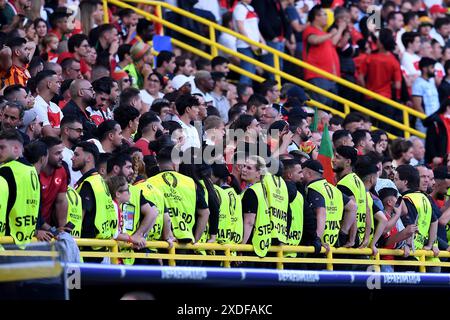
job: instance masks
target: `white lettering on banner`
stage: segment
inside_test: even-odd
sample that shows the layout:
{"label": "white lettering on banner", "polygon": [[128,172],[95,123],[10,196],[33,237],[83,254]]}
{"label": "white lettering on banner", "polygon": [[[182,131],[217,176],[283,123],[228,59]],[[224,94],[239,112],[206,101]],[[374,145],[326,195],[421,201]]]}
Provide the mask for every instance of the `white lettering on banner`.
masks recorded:
{"label": "white lettering on banner", "polygon": [[278,281],[281,282],[305,282],[312,283],[319,282],[320,278],[319,274],[314,272],[308,273],[300,273],[289,271],[283,271],[278,273]]}
{"label": "white lettering on banner", "polygon": [[203,270],[200,270],[196,269],[194,270],[162,270],[161,273],[161,279],[174,279],[181,280],[185,279],[190,280],[203,280],[207,278],[207,272]]}
{"label": "white lettering on banner", "polygon": [[78,267],[67,267],[66,270],[66,284],[68,289],[70,290],[77,289],[81,289],[81,275],[80,268]]}
{"label": "white lettering on banner", "polygon": [[390,283],[401,284],[417,284],[421,282],[421,280],[420,275],[410,274],[391,274],[387,275],[383,275],[383,283],[386,284]]}

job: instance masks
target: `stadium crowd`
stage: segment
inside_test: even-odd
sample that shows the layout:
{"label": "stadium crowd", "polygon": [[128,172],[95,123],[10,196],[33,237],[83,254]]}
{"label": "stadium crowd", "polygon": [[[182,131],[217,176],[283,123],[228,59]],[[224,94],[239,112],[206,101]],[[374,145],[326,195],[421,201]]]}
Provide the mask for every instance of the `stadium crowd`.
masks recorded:
{"label": "stadium crowd", "polygon": [[[397,131],[355,111],[344,118],[305,106],[310,96],[338,110],[341,106],[290,83],[278,84],[272,76],[235,57],[220,55],[207,62],[177,48],[155,52],[152,41],[159,27],[130,10],[108,6],[109,23],[103,23],[103,8],[100,0],[61,1],[0,0],[0,165],[0,235],[11,235],[17,245],[27,244],[34,237],[47,242],[64,231],[81,238],[115,239],[133,244],[120,250],[151,253],[157,250],[145,248],[145,241],[241,243],[254,244],[254,255],[265,257],[271,245],[314,245],[316,257],[322,248],[338,247],[371,248],[402,248],[407,260],[411,250],[449,250],[450,213],[447,190],[450,186],[450,145],[448,137],[450,126],[450,53],[447,46],[450,22],[440,1],[425,0],[387,1],[378,2],[381,29],[368,24],[370,0],[352,2],[334,1],[246,0],[238,1],[169,1],[180,7],[230,27],[252,39],[298,57],[311,64],[427,114],[427,120],[414,122],[417,129],[427,133],[425,142],[417,137],[389,139],[386,131]],[[394,119],[399,116],[387,105],[367,99],[312,72],[284,63],[281,68],[322,88],[363,104]],[[224,33],[217,39],[228,47],[272,65],[272,56]],[[229,62],[266,77],[264,83],[254,83],[229,71]],[[166,18],[201,34],[204,30],[170,11]],[[123,264],[155,264],[158,259],[121,259]],[[394,271],[394,266],[384,265],[383,271]],[[192,265],[193,261],[182,261],[177,264]],[[84,261],[102,262],[96,257]]]}

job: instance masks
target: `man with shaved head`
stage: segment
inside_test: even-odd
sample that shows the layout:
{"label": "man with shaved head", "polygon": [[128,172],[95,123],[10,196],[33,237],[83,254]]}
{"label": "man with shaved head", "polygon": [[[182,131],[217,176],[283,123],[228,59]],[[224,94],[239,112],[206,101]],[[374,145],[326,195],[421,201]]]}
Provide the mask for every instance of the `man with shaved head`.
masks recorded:
{"label": "man with shaved head", "polygon": [[195,74],[195,80],[194,78],[196,88],[193,89],[191,93],[194,94],[199,94],[204,97],[205,102],[209,102],[212,101],[214,106],[215,106],[214,100],[210,93],[214,88],[214,80],[213,80],[210,72],[203,70],[199,71]]}
{"label": "man with shaved head", "polygon": [[69,88],[71,97],[72,98],[63,109],[64,116],[70,115],[73,116],[81,122],[83,126],[83,138],[88,139],[93,138],[93,131],[96,126],[94,122],[90,119],[90,115],[86,108],[90,106],[95,106],[96,102],[94,89],[89,81],[82,79],[75,79],[71,84]]}

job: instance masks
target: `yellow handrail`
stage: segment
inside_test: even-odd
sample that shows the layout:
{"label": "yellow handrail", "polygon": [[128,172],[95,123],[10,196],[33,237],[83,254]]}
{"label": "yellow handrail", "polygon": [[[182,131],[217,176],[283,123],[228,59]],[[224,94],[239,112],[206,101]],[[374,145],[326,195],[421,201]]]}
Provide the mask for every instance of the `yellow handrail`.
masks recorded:
{"label": "yellow handrail", "polygon": [[123,0],[123,2],[141,3],[166,8],[188,18],[189,18],[213,28],[218,31],[227,33],[252,45],[256,46],[273,54],[274,56],[274,61],[279,59],[277,58],[282,58],[300,67],[307,69],[323,76],[324,77],[351,89],[405,112],[420,119],[425,119],[426,115],[392,100],[378,94],[365,88],[343,79],[291,56],[266,45],[252,40],[234,31],[184,10],[164,2],[147,0]]}
{"label": "yellow handrail", "polygon": [[370,115],[376,119],[380,120],[392,126],[402,130],[408,133],[411,133],[419,137],[424,138],[424,134],[403,124],[367,109],[353,102],[340,97],[300,79],[294,77],[282,71],[278,70],[259,61],[251,58],[238,52],[236,52],[218,43],[213,43],[212,41],[189,30],[184,29],[170,22],[125,3],[118,0],[107,0],[111,3],[120,7],[133,9],[139,14],[147,18],[159,23],[176,31],[208,45],[214,45],[223,52],[234,55],[239,58],[254,64],[271,73],[282,76],[285,79],[300,86],[323,95],[343,104],[350,106],[356,110]]}
{"label": "yellow handrail", "polygon": [[[372,249],[368,248],[361,249],[347,248],[331,248],[326,257],[321,258],[311,257],[299,257],[295,258],[285,257],[285,253],[314,253],[314,247],[308,246],[291,246],[283,245],[270,247],[269,252],[276,254],[260,258],[256,256],[233,255],[232,252],[246,253],[253,252],[253,246],[248,244],[227,244],[207,243],[185,244],[173,243],[171,247],[168,242],[160,241],[147,241],[146,247],[153,249],[163,249],[157,253],[120,252],[119,247],[129,247],[131,244],[113,240],[85,239],[75,239],[78,246],[82,248],[81,257],[110,257],[113,264],[117,264],[119,258],[139,258],[168,260],[170,266],[175,266],[177,260],[215,261],[222,262],[224,267],[231,268],[230,262],[269,262],[276,263],[277,269],[283,269],[285,263],[326,264],[327,270],[333,270],[333,265],[338,264],[372,265],[377,266],[385,265],[406,266],[419,266],[419,272],[426,272],[426,266],[433,266],[450,267],[450,262],[432,261],[427,261],[425,257],[433,257],[433,250],[418,250],[409,254],[417,260],[381,260],[380,257],[390,255],[401,257],[405,251],[398,249],[378,249],[377,255],[370,260],[365,259],[341,258],[335,257],[341,255],[353,255],[372,256]],[[56,252],[40,251],[36,249],[32,251],[24,250],[6,250],[0,251],[0,256],[54,256]],[[223,251],[225,255],[200,255],[195,253],[199,250],[212,251]],[[13,237],[0,237],[0,244],[13,244]],[[89,251],[89,247],[108,247],[111,251]],[[450,252],[440,251],[438,257],[443,258],[450,258]],[[176,249],[192,250],[192,254],[182,254],[176,253]],[[321,248],[321,254],[325,253],[325,249]],[[169,253],[162,253],[167,249]],[[33,238],[33,242],[38,241]]]}

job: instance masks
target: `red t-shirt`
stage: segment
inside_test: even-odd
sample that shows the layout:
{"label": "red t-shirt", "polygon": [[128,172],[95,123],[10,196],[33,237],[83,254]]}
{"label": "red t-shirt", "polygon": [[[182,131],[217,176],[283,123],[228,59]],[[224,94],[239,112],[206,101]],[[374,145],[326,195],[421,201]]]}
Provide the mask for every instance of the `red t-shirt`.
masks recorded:
{"label": "red t-shirt", "polygon": [[361,64],[361,73],[365,75],[366,83],[366,88],[390,99],[392,98],[392,92],[391,87],[393,82],[401,82],[402,76],[399,62],[396,59],[391,53],[374,53],[367,56],[367,58]]}
{"label": "red t-shirt", "polygon": [[[439,116],[443,122],[445,126],[446,130],[447,136],[450,137],[450,118],[445,117],[444,114],[440,114]],[[447,153],[450,153],[450,139],[447,139]]]}
{"label": "red t-shirt", "polygon": [[66,170],[62,167],[56,169],[51,176],[47,176],[42,170],[39,175],[41,184],[42,196],[42,204],[41,208],[42,216],[46,223],[54,226],[57,222],[52,219],[52,214],[54,210],[54,204],[56,200],[58,193],[63,193],[67,192],[67,177]]}
{"label": "red t-shirt", "polygon": [[[335,47],[330,39],[318,45],[311,45],[307,43],[307,39],[312,35],[322,36],[327,34],[327,33],[313,26],[308,26],[303,32],[303,42],[304,46],[303,55],[303,60],[308,63],[314,66],[322,69],[339,77],[340,75],[340,64],[338,55]],[[307,69],[304,69],[304,79],[307,80],[314,78],[325,78]]]}
{"label": "red t-shirt", "polygon": [[149,142],[147,139],[141,138],[134,144],[134,148],[135,147],[139,148],[142,152],[143,156],[151,155],[155,155],[155,153],[150,150],[148,146]]}

